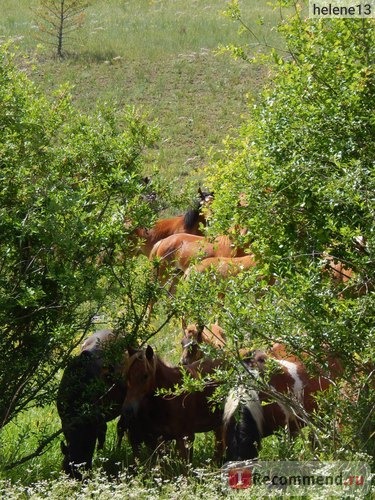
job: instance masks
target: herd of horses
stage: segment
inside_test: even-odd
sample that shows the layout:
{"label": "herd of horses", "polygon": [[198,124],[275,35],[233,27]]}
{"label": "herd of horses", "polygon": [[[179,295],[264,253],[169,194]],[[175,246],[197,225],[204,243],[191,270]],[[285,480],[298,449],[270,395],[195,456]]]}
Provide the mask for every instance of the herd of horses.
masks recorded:
{"label": "herd of horses", "polygon": [[[193,324],[186,326],[182,340],[181,365],[172,366],[160,358],[150,346],[143,348],[126,345],[126,339],[110,330],[98,331],[82,344],[81,353],[70,360],[63,374],[57,397],[57,407],[65,440],[61,445],[64,471],[72,477],[82,479],[81,467],[91,468],[96,445],[100,449],[104,446],[107,422],[119,417],[117,427],[119,444],[126,433],[135,458],[139,455],[142,444],[153,453],[164,441],[175,441],[177,450],[183,459],[191,460],[195,433],[213,431],[216,439],[215,456],[216,461],[253,459],[258,455],[263,438],[286,426],[293,435],[307,423],[316,406],[315,393],[329,389],[342,370],[339,360],[329,358],[324,369],[318,366],[313,375],[306,369],[304,357],[298,358],[289,352],[283,344],[275,344],[268,352],[241,350],[237,353],[239,362],[247,377],[247,383],[231,390],[222,405],[212,404],[212,396],[220,384],[215,375],[216,370],[227,366],[228,358],[222,355],[226,347],[225,331],[217,324],[206,326]],[[209,241],[203,234],[202,225],[205,221],[203,208],[212,201],[212,193],[199,192],[200,206],[182,216],[157,221],[151,229],[137,229],[134,235],[139,241],[137,248],[151,259],[157,259],[160,279],[165,281],[173,268],[188,275],[192,267],[199,273],[214,267],[224,278],[256,266],[254,256],[235,246],[226,235]],[[187,377],[194,378],[200,387],[191,391],[173,392]],[[207,343],[211,347],[209,356],[205,355]],[[270,374],[266,368],[270,363],[274,368]]]}

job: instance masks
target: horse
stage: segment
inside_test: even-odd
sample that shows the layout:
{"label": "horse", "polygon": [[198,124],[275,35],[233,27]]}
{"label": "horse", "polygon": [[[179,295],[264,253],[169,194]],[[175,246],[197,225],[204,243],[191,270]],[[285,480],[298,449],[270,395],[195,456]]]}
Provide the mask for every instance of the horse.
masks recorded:
{"label": "horse", "polygon": [[212,240],[206,238],[198,235],[194,235],[183,233],[172,235],[160,241],[154,245],[149,258],[157,263],[156,269],[159,280],[164,284],[168,279],[172,271],[175,275],[170,288],[170,292],[173,290],[176,280],[177,273],[185,273],[194,260],[201,258],[206,259],[210,257],[237,257],[245,255],[245,250],[236,247],[228,236],[218,236]]}
{"label": "horse", "polygon": [[118,374],[119,367],[107,358],[113,357],[111,351],[117,338],[111,330],[102,330],[95,333],[84,342],[79,355],[71,359],[65,369],[59,387],[56,402],[66,443],[61,442],[61,449],[64,456],[63,461],[63,470],[71,477],[81,480],[82,476],[78,466],[84,464],[85,469],[91,469],[96,443],[98,444],[98,449],[103,449],[106,433],[106,422],[114,419],[120,415],[122,404],[126,395],[126,385]]}
{"label": "horse", "polygon": [[155,224],[150,228],[136,228],[133,232],[131,236],[136,238],[138,242],[138,251],[148,257],[152,249],[157,242],[171,235],[181,233],[185,233],[197,235],[202,235],[201,226],[206,224],[206,217],[204,210],[212,201],[214,196],[212,192],[203,192],[199,187],[198,191],[199,195],[198,207],[188,210],[185,214],[157,220]]}
{"label": "horse", "polygon": [[191,324],[184,329],[184,336],[181,341],[182,350],[182,354],[180,362],[184,365],[188,365],[201,359],[204,355],[204,354],[200,346],[203,343],[217,349],[221,349],[224,348],[226,343],[224,331],[216,322],[207,327],[203,325]]}
{"label": "horse", "polygon": [[330,255],[324,255],[325,264],[324,265],[323,272],[328,273],[333,284],[337,286],[341,289],[339,296],[342,298],[349,297],[360,297],[374,290],[374,281],[372,277],[366,276],[362,277],[360,281],[356,273],[349,265],[344,263]]}
{"label": "horse", "polygon": [[205,354],[201,348],[201,344],[206,344],[217,351],[215,359],[220,359],[224,366],[230,358],[224,356],[228,353],[232,359],[234,355],[243,362],[247,363],[249,361],[253,359],[253,351],[247,347],[243,347],[236,350],[228,351],[226,341],[226,336],[224,330],[216,323],[206,326],[195,324],[188,325],[184,330],[184,336],[181,341],[182,351],[182,355],[180,361],[181,365],[189,365],[203,358]]}
{"label": "horse", "polygon": [[[342,372],[340,361],[332,358],[328,360],[329,373],[324,373],[321,369],[317,375],[309,374],[302,360],[288,353],[285,344],[274,344],[270,352],[256,350],[246,362],[245,367],[254,382],[254,386],[246,387],[242,386],[231,392],[226,401],[224,411],[223,440],[226,451],[226,460],[231,461],[252,459],[256,458],[263,438],[286,426],[292,436],[296,435],[303,426],[307,424],[308,418],[317,407],[315,396],[318,392],[327,390]],[[267,384],[258,384],[265,373],[267,364],[271,359],[277,370],[272,372]],[[234,418],[238,411],[239,418]]]}
{"label": "horse", "polygon": [[[221,442],[223,418],[223,411],[213,407],[209,400],[215,390],[217,384],[213,382],[206,382],[202,391],[186,392],[175,395],[159,395],[155,392],[162,390],[175,390],[177,385],[181,385],[185,376],[198,379],[206,375],[212,375],[214,371],[220,364],[211,360],[203,360],[184,367],[168,365],[154,353],[153,348],[148,345],[146,349],[129,352],[129,356],[124,374],[126,379],[127,392],[122,411],[130,431],[134,426],[143,428],[147,438],[146,445],[155,444],[160,437],[164,441],[175,440],[177,449],[182,459],[189,462],[192,458],[192,449],[195,433],[200,432],[214,431],[217,441],[216,454],[218,458],[222,453]],[[140,449],[134,448],[133,455],[138,455]]]}

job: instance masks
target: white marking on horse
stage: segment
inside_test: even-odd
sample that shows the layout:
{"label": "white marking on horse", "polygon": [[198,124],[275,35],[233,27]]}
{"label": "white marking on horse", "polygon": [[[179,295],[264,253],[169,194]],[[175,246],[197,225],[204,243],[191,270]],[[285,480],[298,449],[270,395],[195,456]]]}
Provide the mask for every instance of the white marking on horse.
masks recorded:
{"label": "white marking on horse", "polygon": [[237,409],[240,403],[244,404],[251,414],[254,420],[260,435],[263,433],[263,412],[257,391],[253,390],[247,390],[244,386],[240,386],[231,390],[227,398],[225,403],[223,419],[224,427],[226,427]]}
{"label": "white marking on horse", "polygon": [[[283,360],[274,360],[283,367],[293,380],[293,393],[298,402],[303,405],[303,392],[304,386],[302,381],[298,374],[298,368],[297,364],[289,361]],[[297,417],[296,412],[292,407],[287,406],[279,401],[278,404],[282,410],[285,416],[286,421],[284,422],[288,425],[291,420],[297,421]]]}
{"label": "white marking on horse", "polygon": [[293,390],[294,394],[298,401],[303,402],[303,392],[304,386],[303,382],[298,374],[298,368],[297,364],[289,361],[283,360],[277,360],[278,363],[284,367],[292,378],[294,382]]}

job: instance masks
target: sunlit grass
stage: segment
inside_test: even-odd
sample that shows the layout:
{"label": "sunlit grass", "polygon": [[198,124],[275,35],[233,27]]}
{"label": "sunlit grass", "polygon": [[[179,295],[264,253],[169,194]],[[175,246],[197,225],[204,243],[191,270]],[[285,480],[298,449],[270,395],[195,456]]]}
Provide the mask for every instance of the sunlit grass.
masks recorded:
{"label": "sunlit grass", "polygon": [[[132,0],[121,2],[110,0],[104,2],[93,0],[87,9],[83,28],[77,31],[71,40],[67,40],[67,49],[79,53],[91,54],[94,59],[112,55],[126,57],[130,59],[139,58],[146,60],[154,60],[171,56],[181,53],[198,52],[202,49],[215,49],[219,44],[238,43],[237,28],[230,20],[221,14],[228,4],[227,0],[162,0],[158,1],[140,0]],[[23,49],[32,50],[36,46],[35,8],[38,4],[37,0],[15,2],[4,0],[2,4],[2,18],[0,22],[0,36],[22,37],[20,44]],[[280,43],[280,38],[272,28],[280,17],[278,12],[262,0],[253,0],[240,3],[246,21],[260,40],[266,38],[267,42],[276,46]]]}
{"label": "sunlit grass", "polygon": [[[15,37],[20,48],[34,57],[35,64],[30,76],[49,94],[61,83],[70,82],[75,103],[86,112],[90,112],[98,101],[111,101],[115,107],[134,105],[148,112],[150,121],[155,120],[160,126],[160,140],[158,146],[147,153],[146,169],[149,174],[157,167],[174,194],[180,198],[189,178],[197,185],[202,182],[201,168],[209,161],[207,151],[211,148],[220,149],[223,139],[237,128],[247,111],[247,95],[256,96],[266,78],[267,68],[233,60],[229,54],[217,55],[217,48],[231,43],[254,42],[248,35],[239,36],[237,25],[221,14],[227,4],[227,0],[164,0],[92,1],[86,12],[85,24],[66,44],[67,57],[61,61],[53,57],[53,49],[46,38],[42,44],[37,39],[32,8],[38,0],[14,2],[4,0],[0,25],[0,37]],[[240,2],[246,21],[261,42],[265,38],[270,45],[278,46],[281,40],[273,28],[281,17],[264,0]]]}

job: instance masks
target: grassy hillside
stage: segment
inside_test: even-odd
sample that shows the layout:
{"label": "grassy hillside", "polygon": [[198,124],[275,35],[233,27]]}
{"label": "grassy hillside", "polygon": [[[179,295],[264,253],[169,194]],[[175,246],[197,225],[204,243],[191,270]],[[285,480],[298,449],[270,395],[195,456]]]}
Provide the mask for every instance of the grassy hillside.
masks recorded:
{"label": "grassy hillside", "polygon": [[[173,181],[192,174],[195,184],[199,178],[198,170],[207,160],[208,148],[219,149],[223,138],[240,124],[242,115],[247,112],[246,105],[249,96],[256,96],[266,77],[265,68],[234,60],[228,54],[216,55],[218,46],[239,42],[238,26],[221,14],[227,3],[223,0],[132,0],[125,2],[110,0],[103,2],[93,0],[86,12],[85,25],[66,44],[67,57],[61,61],[53,57],[53,48],[49,43],[51,39],[44,37],[42,43],[38,38],[33,9],[39,2],[2,0],[2,18],[0,22],[0,37],[13,37],[21,49],[33,56],[35,63],[29,70],[32,78],[48,93],[64,82],[71,82],[76,104],[86,111],[102,100],[113,101],[115,106],[134,105],[148,113],[150,120],[156,120],[160,128],[160,141],[156,149],[149,152],[148,171],[157,165],[168,183],[174,188],[174,193],[179,194],[186,181]],[[249,24],[260,38],[275,46],[280,43],[276,33],[272,29],[281,15],[274,11],[262,0],[243,2],[242,9]]]}

